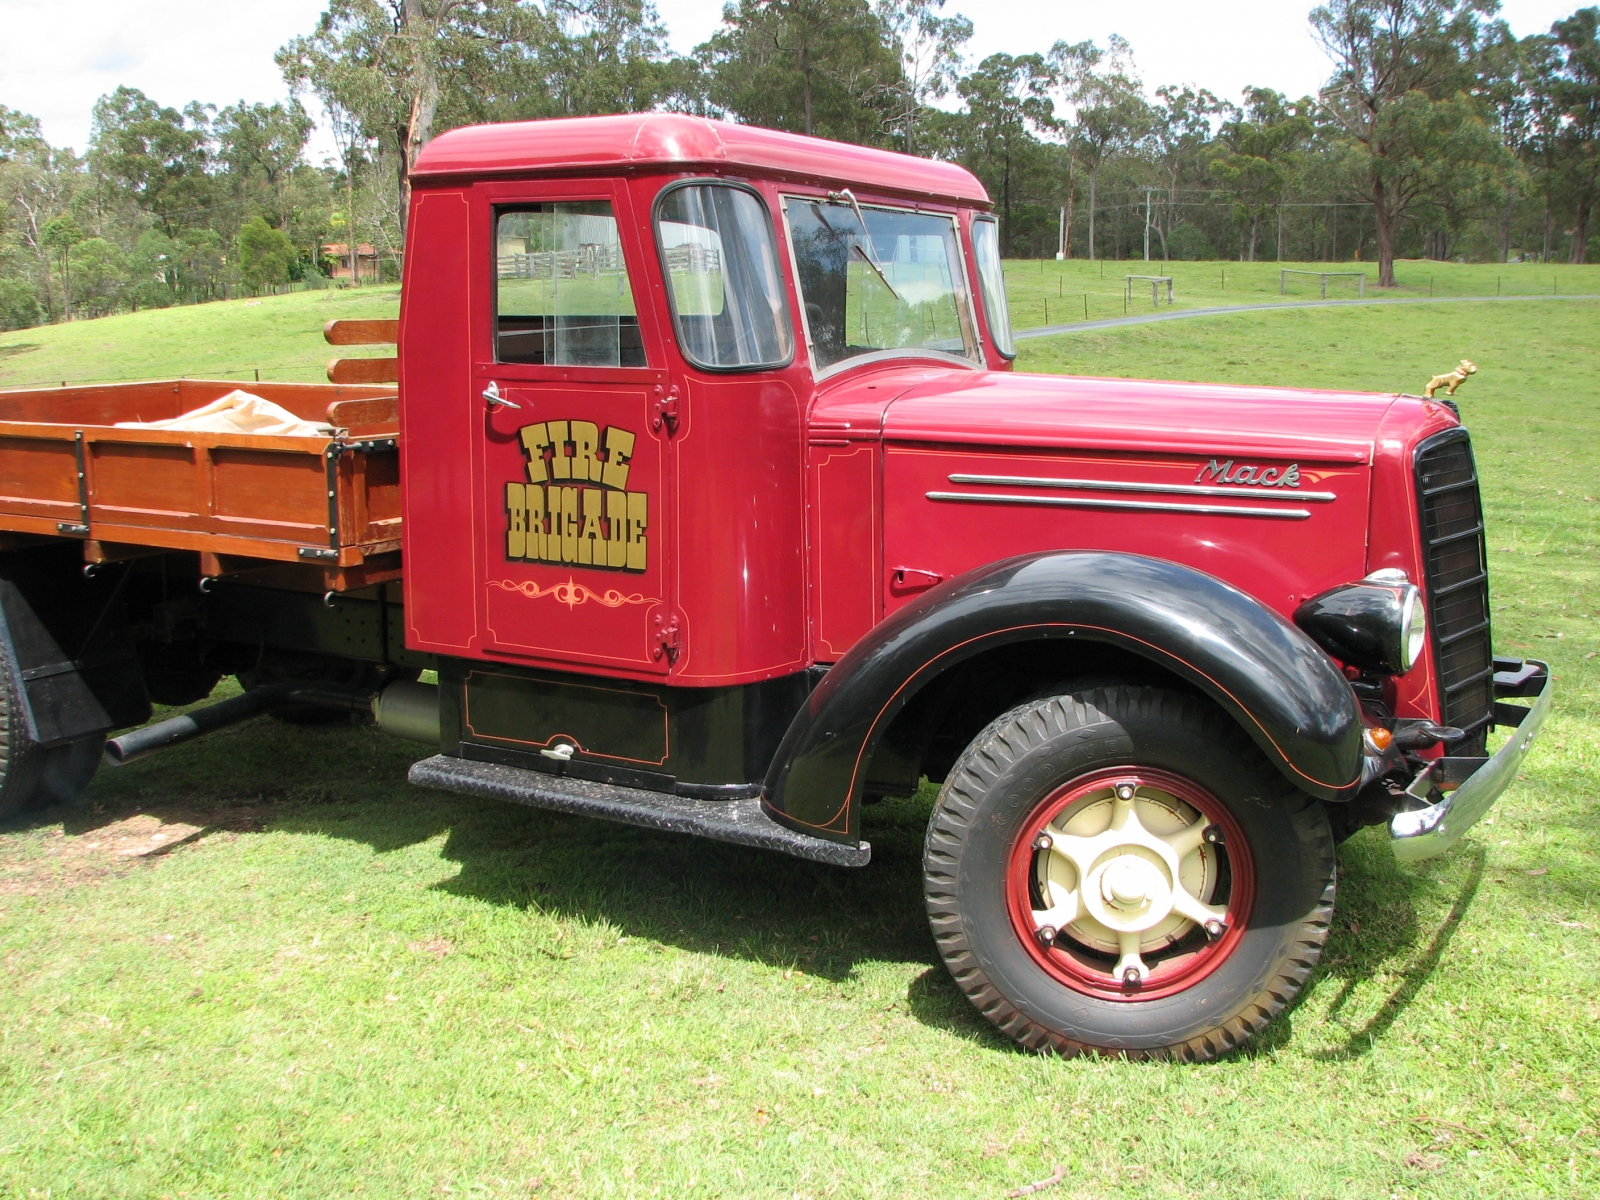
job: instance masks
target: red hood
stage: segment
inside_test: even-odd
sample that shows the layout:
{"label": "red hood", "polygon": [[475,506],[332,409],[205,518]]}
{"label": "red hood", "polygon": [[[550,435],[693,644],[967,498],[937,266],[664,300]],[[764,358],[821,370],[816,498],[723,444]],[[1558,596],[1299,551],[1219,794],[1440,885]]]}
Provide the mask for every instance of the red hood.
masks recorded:
{"label": "red hood", "polygon": [[[930,371],[923,367],[912,380],[902,375],[891,385],[880,376],[857,385],[873,387],[873,397],[898,393],[884,415],[882,433],[888,440],[990,445],[1114,450],[1127,448],[1208,456],[1237,455],[1370,464],[1378,425],[1396,397],[1381,394],[996,372]],[[828,397],[828,409],[849,407],[847,396],[836,393]],[[857,392],[848,385],[839,392]]]}

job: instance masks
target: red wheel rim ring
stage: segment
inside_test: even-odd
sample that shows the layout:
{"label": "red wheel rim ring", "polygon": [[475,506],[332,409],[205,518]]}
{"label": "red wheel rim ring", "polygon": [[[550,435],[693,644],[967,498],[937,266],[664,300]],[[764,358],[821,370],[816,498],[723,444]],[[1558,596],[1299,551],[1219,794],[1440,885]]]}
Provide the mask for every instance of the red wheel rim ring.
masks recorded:
{"label": "red wheel rim ring", "polygon": [[[1016,935],[1032,960],[1057,981],[1079,993],[1124,1002],[1150,1001],[1175,994],[1196,985],[1229,958],[1247,929],[1255,892],[1253,857],[1241,827],[1226,807],[1199,784],[1170,772],[1130,766],[1100,770],[1078,777],[1056,789],[1032,809],[1008,855],[1006,878],[1007,909]],[[1139,988],[1127,989],[1106,970],[1097,972],[1065,949],[1040,943],[1032,919],[1031,885],[1034,872],[1034,838],[1064,810],[1090,793],[1102,791],[1116,782],[1130,782],[1164,791],[1186,803],[1222,829],[1231,879],[1228,904],[1228,928],[1222,937],[1172,961],[1159,964]]]}

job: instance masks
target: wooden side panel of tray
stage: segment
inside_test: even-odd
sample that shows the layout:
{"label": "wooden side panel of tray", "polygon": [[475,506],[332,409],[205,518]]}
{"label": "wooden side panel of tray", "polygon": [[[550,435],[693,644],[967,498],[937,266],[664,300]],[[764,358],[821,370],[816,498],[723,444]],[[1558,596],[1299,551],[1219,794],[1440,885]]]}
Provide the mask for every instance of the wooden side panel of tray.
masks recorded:
{"label": "wooden side panel of tray", "polygon": [[[187,390],[182,383],[1,393],[0,418],[0,532],[80,538],[91,562],[162,550],[195,550],[219,572],[250,563],[292,563],[324,573],[329,590],[345,590],[398,577],[401,521],[393,391],[309,385],[273,385],[271,399],[318,422],[351,418],[335,437],[288,437],[114,428],[114,420],[169,418],[226,392],[225,384]],[[62,423],[68,415],[102,417],[93,423]],[[14,419],[50,415],[51,421]]]}

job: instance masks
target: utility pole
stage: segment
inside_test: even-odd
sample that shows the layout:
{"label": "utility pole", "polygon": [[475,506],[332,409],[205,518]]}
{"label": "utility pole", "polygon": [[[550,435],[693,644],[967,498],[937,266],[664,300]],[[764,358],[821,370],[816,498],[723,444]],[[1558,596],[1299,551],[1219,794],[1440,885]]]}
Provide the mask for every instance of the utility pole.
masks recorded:
{"label": "utility pole", "polygon": [[1058,250],[1055,257],[1059,261],[1064,261],[1066,254],[1066,208],[1064,204],[1060,209],[1058,231]]}
{"label": "utility pole", "polygon": [[1145,262],[1150,262],[1150,247],[1152,204],[1152,196],[1154,189],[1148,187],[1144,189],[1146,202],[1145,210],[1143,249]]}

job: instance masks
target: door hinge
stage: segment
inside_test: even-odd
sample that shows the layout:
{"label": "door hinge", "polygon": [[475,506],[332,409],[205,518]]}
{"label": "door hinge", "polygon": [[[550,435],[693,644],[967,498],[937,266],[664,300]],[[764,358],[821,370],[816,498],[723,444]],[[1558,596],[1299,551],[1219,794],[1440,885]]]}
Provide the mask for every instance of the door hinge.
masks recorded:
{"label": "door hinge", "polygon": [[653,431],[660,432],[664,425],[670,437],[677,432],[679,417],[679,390],[675,384],[665,389],[658,384],[653,390],[651,427]]}
{"label": "door hinge", "polygon": [[658,661],[665,657],[669,665],[675,664],[681,651],[679,622],[675,613],[665,617],[658,615],[655,619],[657,628],[656,637],[657,644],[652,656]]}

